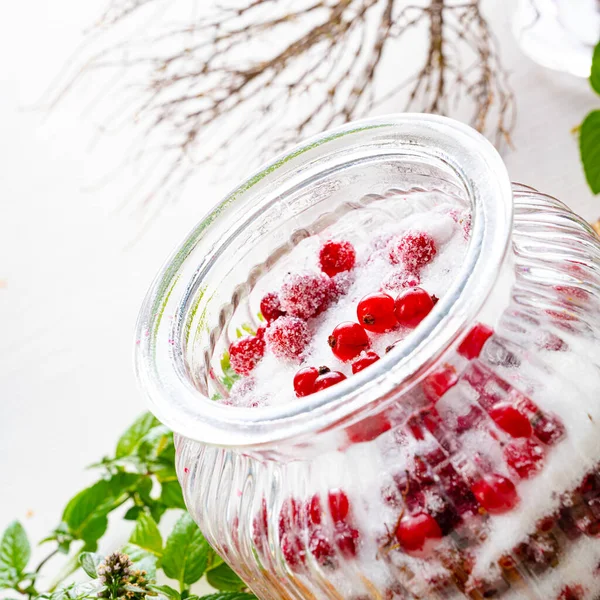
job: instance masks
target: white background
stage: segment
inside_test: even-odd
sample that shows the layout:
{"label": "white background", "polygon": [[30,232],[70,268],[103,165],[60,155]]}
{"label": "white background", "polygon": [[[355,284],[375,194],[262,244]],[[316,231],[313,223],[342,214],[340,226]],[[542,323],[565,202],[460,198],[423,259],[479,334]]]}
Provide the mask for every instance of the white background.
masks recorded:
{"label": "white background", "polygon": [[[0,287],[0,531],[14,517],[21,520],[36,541],[57,524],[65,501],[95,476],[84,467],[112,450],[119,433],[145,406],[134,379],[131,359],[134,322],[140,302],[155,272],[173,247],[230,186],[196,179],[177,203],[166,206],[152,226],[140,237],[141,214],[129,208],[118,210],[136,177],[132,168],[119,171],[108,185],[96,185],[119,161],[124,147],[133,134],[130,125],[92,145],[96,131],[77,89],[51,114],[39,108],[45,90],[106,4],[103,0],[4,2],[0,22]],[[512,178],[559,197],[589,220],[600,217],[600,198],[594,198],[586,187],[578,158],[577,144],[570,131],[598,102],[585,81],[547,71],[525,58],[516,47],[510,29],[511,2],[489,0],[487,7],[491,22],[500,39],[518,101],[518,125],[514,137],[516,149],[505,157]]]}

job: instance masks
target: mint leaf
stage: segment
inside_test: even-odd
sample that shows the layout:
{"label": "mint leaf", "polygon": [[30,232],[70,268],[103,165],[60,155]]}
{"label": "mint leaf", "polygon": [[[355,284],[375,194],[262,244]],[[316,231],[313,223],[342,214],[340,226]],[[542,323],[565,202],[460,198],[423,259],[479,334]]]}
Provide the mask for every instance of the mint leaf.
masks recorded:
{"label": "mint leaf", "polygon": [[594,51],[590,78],[590,82],[592,87],[597,94],[600,94],[600,41]]}
{"label": "mint leaf", "polygon": [[25,531],[22,525],[17,521],[13,521],[5,530],[0,541],[0,579],[4,581],[3,587],[11,587],[20,581],[29,561],[31,554],[31,548]]}
{"label": "mint leaf", "polygon": [[580,130],[580,153],[587,181],[593,193],[596,194],[600,193],[600,110],[596,110],[589,113],[581,125]]}
{"label": "mint leaf", "polygon": [[150,430],[140,441],[137,448],[137,453],[142,460],[143,461],[150,461],[158,459],[168,448],[170,443],[172,443],[172,434],[170,430],[164,426],[161,425]]}
{"label": "mint leaf", "polygon": [[178,481],[169,481],[162,483],[160,500],[166,507],[173,508],[186,509],[181,487]]}
{"label": "mint leaf", "polygon": [[222,356],[220,363],[223,374],[223,376],[221,379],[222,384],[230,391],[233,385],[240,377],[232,368],[230,362],[230,356],[229,352],[225,351]]}
{"label": "mint leaf", "polygon": [[141,441],[148,432],[161,424],[151,413],[147,412],[140,416],[122,435],[117,444],[116,453],[116,457],[119,458],[133,454]]}
{"label": "mint leaf", "polygon": [[169,600],[180,600],[181,595],[178,591],[171,587],[167,585],[148,585],[149,589],[156,592],[165,597]]}
{"label": "mint leaf", "polygon": [[104,559],[102,555],[96,553],[90,552],[83,552],[79,557],[79,561],[84,571],[87,575],[93,579],[95,579],[98,577],[97,572],[97,567],[101,564]]}
{"label": "mint leaf", "polygon": [[178,581],[183,588],[184,584],[191,585],[200,579],[206,569],[210,548],[200,530],[188,513],[184,513],[175,525],[166,542],[162,562],[162,568],[167,576]]}
{"label": "mint leaf", "polygon": [[223,563],[218,566],[206,572],[207,582],[215,589],[223,591],[239,591],[247,587],[246,585],[226,563]]}
{"label": "mint leaf", "polygon": [[131,543],[158,556],[162,556],[162,548],[163,544],[161,535],[157,525],[153,518],[148,514],[142,511],[137,520],[136,525],[129,541]]}
{"label": "mint leaf", "polygon": [[122,548],[122,552],[130,558],[136,569],[142,570],[146,571],[148,578],[152,580],[156,579],[156,572],[158,559],[156,555],[133,544],[129,543]]}

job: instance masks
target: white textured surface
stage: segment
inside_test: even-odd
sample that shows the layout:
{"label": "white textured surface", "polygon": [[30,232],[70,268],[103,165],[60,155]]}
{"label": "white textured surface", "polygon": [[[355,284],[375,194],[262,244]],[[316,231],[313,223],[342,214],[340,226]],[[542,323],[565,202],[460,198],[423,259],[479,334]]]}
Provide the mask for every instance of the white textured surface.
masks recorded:
{"label": "white textured surface", "polygon": [[[118,173],[109,187],[95,185],[118,161],[132,134],[127,126],[90,147],[96,130],[84,108],[94,87],[76,91],[51,116],[26,109],[40,98],[53,76],[82,39],[82,33],[105,4],[103,0],[48,2],[37,0],[33,3],[7,2],[0,23],[0,49],[3,59],[0,74],[0,280],[6,282],[0,290],[0,530],[13,518],[20,518],[37,541],[56,524],[65,500],[94,477],[83,467],[111,450],[120,431],[144,406],[135,384],[131,363],[132,333],[137,310],[151,278],[169,251],[230,185],[207,184],[202,177],[196,178],[177,205],[169,205],[135,245],[130,244],[139,234],[141,215],[131,210],[116,210],[135,182],[135,173],[127,168]],[[510,34],[511,3],[488,1],[488,13],[500,39],[518,98],[519,119],[514,138],[516,149],[505,157],[513,180],[525,182],[562,199],[589,220],[600,215],[600,201],[587,190],[579,163],[576,140],[569,132],[598,101],[585,82],[544,70],[521,55]],[[393,77],[402,77],[397,64]]]}

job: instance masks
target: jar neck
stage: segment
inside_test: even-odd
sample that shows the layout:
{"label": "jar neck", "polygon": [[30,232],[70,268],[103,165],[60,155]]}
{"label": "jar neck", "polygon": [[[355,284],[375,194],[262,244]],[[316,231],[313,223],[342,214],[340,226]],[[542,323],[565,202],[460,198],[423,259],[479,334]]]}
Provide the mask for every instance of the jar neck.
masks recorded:
{"label": "jar neck", "polygon": [[[473,320],[490,293],[508,247],[512,218],[511,184],[501,158],[491,144],[471,128],[446,118],[419,114],[403,114],[352,123],[307,141],[260,170],[227,196],[191,233],[162,269],[145,299],[138,323],[136,353],[137,374],[155,415],[180,435],[203,443],[242,448],[261,447],[303,438],[312,432],[328,430],[407,392],[453,344],[469,322]],[[276,239],[278,222],[307,214],[322,194],[334,188],[323,184],[338,174],[370,169],[372,165],[392,165],[396,181],[410,180],[414,185],[434,179],[441,193],[459,194],[470,204],[473,218],[472,231],[466,257],[450,288],[425,321],[392,352],[366,370],[325,391],[290,404],[253,409],[235,408],[210,400],[208,388],[217,339],[243,297],[268,266],[271,255],[242,273],[243,264],[231,266],[225,279],[221,274],[224,257],[243,255],[260,257],[260,248],[269,234]],[[300,235],[307,235],[307,229],[299,229],[291,235],[291,243]],[[225,304],[219,301],[220,293],[226,293],[231,300]],[[299,195],[298,189],[308,189],[315,193]],[[335,211],[324,219],[335,219]]]}

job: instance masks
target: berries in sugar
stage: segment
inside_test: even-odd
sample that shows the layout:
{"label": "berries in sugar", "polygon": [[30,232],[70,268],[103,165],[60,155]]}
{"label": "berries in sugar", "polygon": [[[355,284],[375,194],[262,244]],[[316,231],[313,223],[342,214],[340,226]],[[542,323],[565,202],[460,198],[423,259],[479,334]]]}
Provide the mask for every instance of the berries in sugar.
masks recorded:
{"label": "berries in sugar", "polygon": [[446,363],[427,376],[422,383],[422,389],[427,399],[431,402],[435,403],[450,389],[458,383],[458,375],[456,369],[453,365]]}
{"label": "berries in sugar", "polygon": [[558,596],[557,600],[584,600],[585,596],[585,592],[582,586],[578,585],[568,585],[563,588]]}
{"label": "berries in sugar", "polygon": [[323,273],[301,272],[287,275],[284,280],[279,293],[281,308],[289,315],[306,320],[322,312],[332,300],[335,292],[335,286],[331,279]]}
{"label": "berries in sugar", "polygon": [[411,230],[400,237],[392,239],[388,245],[389,260],[394,264],[403,264],[408,271],[413,272],[417,272],[430,262],[431,262],[437,253],[436,245],[432,236],[423,231]]}
{"label": "berries in sugar", "polygon": [[338,524],[335,528],[334,538],[336,546],[337,546],[341,554],[346,558],[352,558],[356,556],[358,542],[360,535],[357,529],[345,524]]}
{"label": "berries in sugar", "polygon": [[306,558],[306,551],[299,537],[293,534],[284,534],[280,540],[282,552],[287,563],[294,570],[298,570],[305,564]]}
{"label": "berries in sugar", "polygon": [[319,375],[323,375],[331,371],[328,367],[323,366],[318,368],[314,367],[302,367],[295,375],[293,381],[294,389],[297,397],[305,397],[315,392],[314,386]]}
{"label": "berries in sugar", "polygon": [[355,374],[363,370],[380,359],[379,355],[372,351],[367,351],[361,353],[352,363],[351,367],[352,369],[352,373]]}
{"label": "berries in sugar", "polygon": [[350,506],[348,498],[345,492],[339,489],[334,489],[329,491],[328,496],[328,502],[332,520],[337,523],[346,521],[349,513]]}
{"label": "berries in sugar", "polygon": [[485,343],[493,334],[493,329],[481,323],[478,323],[474,326],[473,326],[461,343],[458,348],[458,353],[469,360],[479,357],[480,354]]}
{"label": "berries in sugar", "polygon": [[531,436],[533,431],[529,418],[508,402],[496,404],[488,413],[498,427],[505,431],[511,436],[515,438],[527,438]]}
{"label": "berries in sugar", "polygon": [[337,371],[328,371],[320,375],[319,375],[315,381],[314,388],[314,392],[318,392],[333,386],[345,380],[346,376],[342,373]]}
{"label": "berries in sugar", "polygon": [[260,303],[260,312],[268,324],[274,321],[285,314],[281,307],[281,303],[278,294],[274,292],[270,292],[263,297]]}
{"label": "berries in sugar", "polygon": [[384,433],[390,430],[392,426],[390,421],[384,413],[379,414],[367,417],[352,425],[347,428],[347,434],[349,441],[353,444],[372,441]]}
{"label": "berries in sugar", "polygon": [[285,534],[297,534],[301,527],[301,503],[295,499],[290,497],[284,500],[281,507],[278,520],[279,534],[281,537]]}
{"label": "berries in sugar", "polygon": [[264,355],[265,351],[265,341],[257,336],[247,336],[234,341],[229,347],[229,354],[231,366],[236,373],[246,376],[250,374]]}
{"label": "berries in sugar", "polygon": [[398,542],[404,551],[408,554],[420,554],[427,550],[429,546],[436,541],[442,539],[442,531],[434,518],[430,515],[424,512],[419,512],[412,515],[408,515],[402,518],[398,524],[395,533]]}
{"label": "berries in sugar", "polygon": [[393,272],[384,278],[381,286],[383,291],[397,293],[403,290],[419,286],[421,282],[420,277],[417,273],[413,273],[403,270]]}
{"label": "berries in sugar", "polygon": [[545,414],[540,411],[532,420],[532,424],[535,436],[543,443],[550,446],[554,445],[563,439],[565,435],[565,427],[557,416]]}
{"label": "berries in sugar", "polygon": [[471,489],[480,505],[489,513],[494,515],[506,513],[511,510],[518,504],[519,500],[517,491],[511,480],[499,474],[490,474],[484,476],[480,479],[471,485]]}
{"label": "berries in sugar", "polygon": [[306,507],[309,525],[320,525],[322,520],[322,511],[320,499],[318,494],[315,494],[308,502]]}
{"label": "berries in sugar", "polygon": [[305,321],[297,317],[283,316],[274,321],[268,328],[265,334],[265,339],[267,347],[277,358],[288,360],[298,360],[304,351],[310,340],[310,333],[307,325]]}
{"label": "berries in sugar", "polygon": [[434,303],[431,296],[423,288],[417,287],[405,291],[396,298],[394,311],[398,323],[406,327],[413,328],[417,326],[430,312],[433,309]]}
{"label": "berries in sugar", "polygon": [[532,477],[542,469],[544,460],[545,453],[543,447],[539,444],[529,439],[516,440],[505,446],[503,452],[505,460],[510,470],[517,474],[521,479],[528,479]]}
{"label": "berries in sugar", "polygon": [[363,297],[358,304],[357,309],[357,315],[359,323],[368,331],[379,333],[383,333],[394,329],[397,325],[396,318],[394,312],[395,307],[394,300],[391,296],[383,292],[376,292]]}
{"label": "berries in sugar", "polygon": [[352,244],[347,241],[339,241],[329,240],[322,245],[319,254],[319,263],[322,271],[327,275],[331,277],[339,273],[351,270],[354,267],[356,259],[356,253]]}
{"label": "berries in sugar", "polygon": [[320,528],[318,528],[310,532],[309,537],[309,550],[321,566],[334,566],[335,551],[332,545]]}
{"label": "berries in sugar", "polygon": [[328,342],[335,356],[342,361],[349,361],[358,356],[363,350],[367,350],[371,344],[365,331],[358,323],[350,322],[343,322],[335,327],[332,333],[329,337]]}

